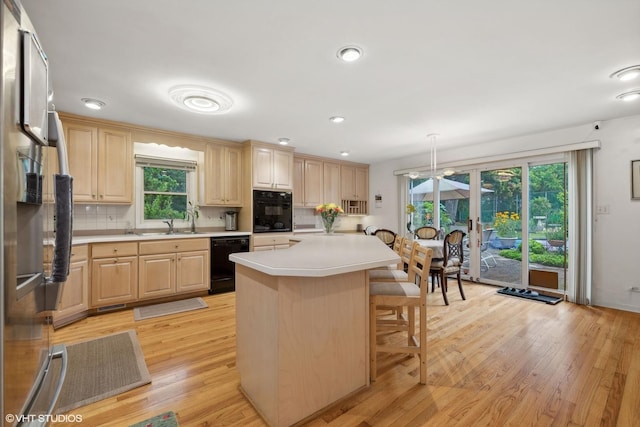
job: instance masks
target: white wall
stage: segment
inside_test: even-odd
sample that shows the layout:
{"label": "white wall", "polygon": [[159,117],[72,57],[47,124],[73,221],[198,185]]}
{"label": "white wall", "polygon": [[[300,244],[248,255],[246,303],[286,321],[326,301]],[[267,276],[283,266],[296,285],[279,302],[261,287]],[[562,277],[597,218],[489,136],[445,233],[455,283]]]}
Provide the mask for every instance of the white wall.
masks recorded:
{"label": "white wall", "polygon": [[[515,152],[538,149],[598,139],[602,146],[594,155],[594,205],[608,207],[609,214],[595,214],[592,301],[593,305],[617,308],[629,311],[640,312],[640,293],[629,291],[632,286],[640,287],[640,258],[637,247],[640,242],[640,200],[630,200],[630,161],[640,159],[640,115],[600,122],[600,130],[594,131],[591,123],[585,125],[475,145],[458,149],[448,149],[438,146],[439,165],[464,161],[475,163],[485,157]],[[379,191],[383,197],[382,207],[378,208],[374,206],[367,220],[372,224],[398,230],[402,222],[399,217],[401,200],[398,182],[401,178],[393,176],[394,170],[415,168],[429,165],[428,147],[425,140],[425,155],[418,158],[414,156],[370,165],[370,200],[375,206],[374,195]]]}

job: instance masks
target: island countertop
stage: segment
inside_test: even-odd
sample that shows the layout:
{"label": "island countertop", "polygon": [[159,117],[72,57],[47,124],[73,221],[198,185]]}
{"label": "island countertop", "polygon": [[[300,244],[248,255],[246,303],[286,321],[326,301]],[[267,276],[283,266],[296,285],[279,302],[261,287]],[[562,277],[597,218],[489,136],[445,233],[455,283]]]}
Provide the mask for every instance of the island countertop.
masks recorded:
{"label": "island countertop", "polygon": [[291,238],[300,242],[288,249],[230,254],[229,259],[236,263],[272,276],[323,277],[380,267],[400,262],[400,257],[375,236],[348,234],[311,234],[302,236],[295,236]]}

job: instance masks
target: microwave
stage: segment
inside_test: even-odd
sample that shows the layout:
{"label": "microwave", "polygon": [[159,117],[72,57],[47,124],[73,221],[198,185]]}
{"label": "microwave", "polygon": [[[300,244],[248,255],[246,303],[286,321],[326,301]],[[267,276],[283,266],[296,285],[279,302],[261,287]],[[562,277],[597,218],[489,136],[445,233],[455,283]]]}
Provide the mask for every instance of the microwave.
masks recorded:
{"label": "microwave", "polygon": [[293,216],[292,193],[284,191],[253,190],[253,233],[276,232],[292,232]]}

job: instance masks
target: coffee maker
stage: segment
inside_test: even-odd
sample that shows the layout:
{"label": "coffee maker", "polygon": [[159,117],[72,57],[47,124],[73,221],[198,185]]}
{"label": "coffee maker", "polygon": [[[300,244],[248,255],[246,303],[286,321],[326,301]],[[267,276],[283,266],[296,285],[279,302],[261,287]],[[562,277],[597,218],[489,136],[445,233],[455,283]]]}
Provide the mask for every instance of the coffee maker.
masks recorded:
{"label": "coffee maker", "polygon": [[225,212],[225,230],[228,231],[236,231],[237,229],[237,212],[233,211],[229,211]]}

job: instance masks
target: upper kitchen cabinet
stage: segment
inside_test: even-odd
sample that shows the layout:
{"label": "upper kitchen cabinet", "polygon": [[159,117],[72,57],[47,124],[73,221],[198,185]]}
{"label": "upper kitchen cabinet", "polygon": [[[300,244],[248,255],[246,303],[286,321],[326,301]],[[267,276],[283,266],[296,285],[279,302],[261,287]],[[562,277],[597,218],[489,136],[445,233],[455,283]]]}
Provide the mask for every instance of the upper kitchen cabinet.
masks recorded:
{"label": "upper kitchen cabinet", "polygon": [[323,202],[339,204],[341,199],[341,176],[340,178],[341,167],[339,163],[335,162],[325,162],[323,164]]}
{"label": "upper kitchen cabinet", "polygon": [[294,189],[293,194],[294,206],[299,207],[315,207],[323,202],[324,181],[323,176],[324,170],[322,161],[317,159],[305,158],[295,156],[294,159]]}
{"label": "upper kitchen cabinet", "polygon": [[242,149],[223,145],[213,144],[208,144],[205,153],[205,162],[204,205],[219,206],[228,206],[241,207],[243,204],[242,171]]}
{"label": "upper kitchen cabinet", "polygon": [[346,164],[342,164],[340,169],[341,191],[341,205],[346,214],[368,214],[368,167]]}
{"label": "upper kitchen cabinet", "polygon": [[74,121],[64,121],[63,126],[68,148],[69,167],[71,174],[74,178],[74,203],[107,203],[130,204],[133,200],[133,160],[131,136],[129,130],[115,127],[101,127]]}
{"label": "upper kitchen cabinet", "polygon": [[293,190],[293,147],[279,147],[254,141],[248,141],[245,143],[251,150],[251,177],[252,187],[258,189]]}

